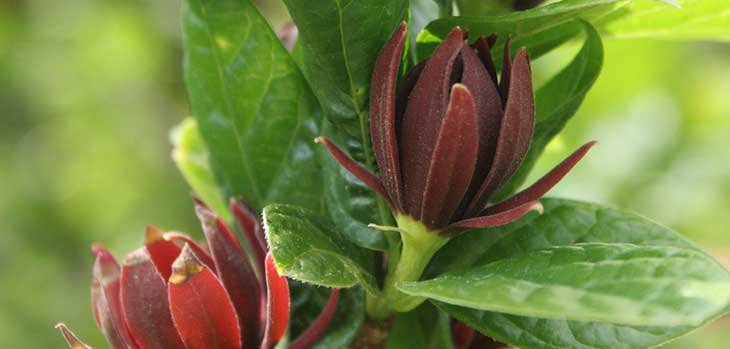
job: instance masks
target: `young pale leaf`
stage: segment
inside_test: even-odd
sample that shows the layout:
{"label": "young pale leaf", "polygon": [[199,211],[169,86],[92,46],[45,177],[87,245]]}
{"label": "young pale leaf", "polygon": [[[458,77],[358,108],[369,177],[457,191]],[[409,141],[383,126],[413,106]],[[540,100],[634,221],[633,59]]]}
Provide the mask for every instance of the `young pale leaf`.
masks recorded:
{"label": "young pale leaf", "polygon": [[[627,4],[630,0],[566,0],[528,10],[497,15],[481,16],[468,16],[452,17],[436,20],[429,24],[419,36],[419,57],[423,57],[429,54],[447,33],[455,26],[460,26],[474,38],[481,35],[487,36],[493,33],[498,33],[503,38],[509,36],[513,39],[512,46],[515,50],[521,47],[527,47],[530,57],[534,59],[545,53],[578,34],[580,28],[572,21],[579,18],[593,22],[619,9]],[[499,44],[492,49],[495,63],[499,66],[500,59],[503,46]]]}
{"label": "young pale leaf", "polygon": [[541,349],[545,348],[558,349],[644,349],[653,348],[689,332],[696,328],[692,326],[658,327],[615,325],[606,323],[556,320],[527,317],[483,311],[461,307],[435,301],[436,306],[484,334],[505,343],[524,349]]}
{"label": "young pale leaf", "polygon": [[299,28],[304,71],[328,118],[337,126],[346,130],[364,144],[368,144],[368,119],[367,104],[373,64],[380,50],[399,23],[407,18],[408,0],[373,0],[363,1],[341,0],[284,0],[292,18]]}
{"label": "young pale leaf", "polygon": [[292,203],[318,210],[322,208],[321,195],[322,189],[318,163],[314,161],[313,138],[318,134],[319,112],[317,102],[293,60],[250,0],[186,0],[183,9],[183,28],[185,56],[184,70],[193,114],[197,118],[201,134],[210,152],[211,166],[225,197],[242,196],[258,210],[270,202]]}
{"label": "young pale leaf", "polygon": [[560,72],[536,92],[536,121],[534,133],[529,150],[519,169],[501,191],[499,197],[503,198],[508,196],[518,189],[527,177],[550,140],[558,134],[578,109],[586,95],[598,77],[603,63],[603,48],[600,36],[590,23],[579,21],[584,29],[586,37],[582,48],[571,62]]}
{"label": "young pale leaf", "polygon": [[193,118],[187,118],[172,130],[170,135],[173,146],[172,157],[179,170],[196,195],[200,198],[216,212],[220,214],[226,221],[230,221],[230,216],[224,200],[221,195],[210,167],[209,159],[209,155],[201,137],[196,120]]}
{"label": "young pale leaf", "polygon": [[375,281],[372,272],[372,255],[367,251],[357,246],[348,240],[338,231],[332,230],[333,224],[310,211],[295,206],[275,204],[266,207],[263,213],[265,229],[269,245],[280,273],[297,280],[322,286],[344,288],[360,284],[368,291],[375,292]]}
{"label": "young pale leaf", "polygon": [[632,39],[637,38],[658,38],[672,40],[707,40],[730,41],[730,2],[723,0],[676,0],[677,8],[657,1],[635,1],[598,24],[603,34],[608,38]]}

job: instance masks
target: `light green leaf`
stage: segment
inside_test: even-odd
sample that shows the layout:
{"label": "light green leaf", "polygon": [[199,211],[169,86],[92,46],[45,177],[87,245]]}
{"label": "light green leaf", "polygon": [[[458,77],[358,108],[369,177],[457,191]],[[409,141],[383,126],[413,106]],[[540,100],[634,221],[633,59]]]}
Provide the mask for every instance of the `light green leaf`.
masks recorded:
{"label": "light green leaf", "polygon": [[533,317],[614,323],[618,324],[664,326],[698,325],[724,309],[730,300],[730,275],[712,258],[695,249],[665,246],[642,246],[624,243],[582,243],[546,249],[476,267],[467,271],[444,274],[432,280],[401,283],[398,288],[409,295],[426,297],[451,304],[477,309]]}
{"label": "light green leaf", "polygon": [[179,170],[194,192],[199,197],[205,202],[227,221],[230,219],[230,214],[225,201],[222,197],[216,183],[209,164],[209,155],[202,140],[198,130],[197,123],[193,118],[187,118],[171,131],[171,141],[173,145],[172,157]]}
{"label": "light green leaf", "polygon": [[304,70],[326,115],[338,128],[345,129],[350,135],[358,137],[361,143],[369,143],[367,108],[371,76],[374,63],[379,52],[399,23],[407,18],[408,0],[371,0],[365,1],[343,0],[284,0],[292,18],[299,28]]}
{"label": "light green leaf", "polygon": [[186,0],[183,9],[183,28],[185,56],[184,69],[192,110],[198,121],[200,132],[210,152],[210,164],[225,197],[242,196],[257,209],[273,202],[291,203],[317,210],[323,209],[320,169],[314,158],[313,139],[319,132],[320,114],[316,100],[294,62],[258,11],[248,0]]}
{"label": "light green leaf", "polygon": [[658,327],[616,325],[605,323],[556,320],[527,317],[483,311],[461,307],[435,301],[436,306],[482,333],[504,343],[524,349],[644,349],[653,348],[690,332],[697,327],[692,326]]}
{"label": "light green leaf", "polygon": [[277,267],[281,273],[294,279],[322,286],[344,288],[361,284],[368,292],[376,292],[375,281],[372,271],[372,256],[368,251],[353,244],[340,232],[332,229],[333,223],[309,211],[295,206],[274,204],[264,208],[263,216],[267,239]]}
{"label": "light green leaf", "polygon": [[723,0],[677,0],[678,7],[673,7],[657,1],[636,0],[599,24],[602,34],[609,38],[627,39],[636,38],[656,38],[672,40],[707,40],[730,41],[730,2]]}
{"label": "light green leaf", "polygon": [[536,121],[534,133],[529,150],[519,169],[502,189],[499,196],[503,198],[512,193],[524,182],[550,140],[562,130],[581,105],[586,95],[598,77],[603,63],[603,48],[600,35],[589,23],[581,21],[586,35],[585,41],[582,48],[571,62],[560,72],[543,86],[536,91]]}

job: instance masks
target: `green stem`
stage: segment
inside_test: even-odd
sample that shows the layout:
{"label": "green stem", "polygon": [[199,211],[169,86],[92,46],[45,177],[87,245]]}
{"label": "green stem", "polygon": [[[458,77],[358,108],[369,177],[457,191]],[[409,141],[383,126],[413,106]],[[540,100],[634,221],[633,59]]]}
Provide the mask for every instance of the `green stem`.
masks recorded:
{"label": "green stem", "polygon": [[436,231],[430,230],[417,220],[405,215],[398,215],[396,219],[401,236],[402,244],[393,248],[389,252],[388,273],[385,278],[382,292],[377,295],[368,295],[367,303],[369,316],[378,319],[384,319],[390,316],[393,311],[404,312],[412,310],[423,302],[424,298],[406,295],[397,289],[397,284],[406,281],[418,281],[428,263],[435,253],[448,242],[449,238],[441,235]]}

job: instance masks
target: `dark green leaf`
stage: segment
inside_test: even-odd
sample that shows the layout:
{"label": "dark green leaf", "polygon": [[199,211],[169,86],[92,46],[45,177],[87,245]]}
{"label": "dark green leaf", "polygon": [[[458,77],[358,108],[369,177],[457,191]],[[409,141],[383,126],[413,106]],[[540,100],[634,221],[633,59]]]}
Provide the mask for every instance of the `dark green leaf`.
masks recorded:
{"label": "dark green leaf", "polygon": [[385,349],[449,349],[453,348],[453,344],[451,336],[450,318],[447,314],[439,310],[429,303],[425,303],[412,311],[405,313],[396,313],[389,336],[385,344]]}
{"label": "dark green leaf", "polygon": [[[481,35],[489,35],[496,32],[502,39],[509,35],[513,38],[513,50],[526,47],[531,58],[535,59],[545,53],[579,33],[578,27],[570,22],[580,18],[593,22],[613,12],[627,4],[631,0],[565,0],[528,10],[498,15],[453,17],[437,20],[428,25],[418,37],[418,46],[419,57],[428,56],[433,49],[452,28],[459,25],[474,38]],[[502,48],[498,44],[492,51],[495,63],[499,66],[502,60]]]}
{"label": "dark green leaf", "polygon": [[447,273],[428,281],[400,283],[399,289],[410,295],[426,297],[447,303],[477,309],[533,317],[587,321],[598,321],[618,324],[664,326],[698,325],[722,312],[730,300],[730,275],[722,266],[709,256],[695,248],[667,246],[643,246],[634,244],[597,242],[593,243],[581,243],[544,249],[474,267],[466,271]]}
{"label": "dark green leaf", "polygon": [[502,189],[499,196],[503,198],[517,190],[527,177],[550,140],[562,130],[570,118],[575,114],[589,90],[598,77],[603,63],[603,48],[599,34],[589,23],[580,21],[587,34],[582,48],[571,62],[559,73],[549,81],[536,92],[536,120],[533,138],[528,152],[519,169]]}
{"label": "dark green leaf", "polygon": [[188,0],[184,2],[183,21],[185,56],[185,75],[192,109],[198,121],[202,136],[210,152],[211,166],[225,197],[242,196],[258,209],[272,202],[291,203],[318,210],[323,207],[320,170],[314,158],[313,139],[317,134],[320,116],[316,100],[291,57],[253,5],[247,0]]}
{"label": "dark green leaf", "polygon": [[657,38],[673,40],[713,40],[730,41],[730,2],[723,0],[677,0],[680,8],[673,7],[657,1],[635,1],[605,20],[600,27],[602,33],[609,38]]}
{"label": "dark green leaf", "polygon": [[[364,292],[360,287],[340,290],[340,297],[335,314],[325,335],[311,347],[313,348],[345,348],[350,344],[357,334],[365,318]],[[290,340],[295,339],[305,329],[309,326],[320,313],[327,302],[331,289],[319,287],[294,281],[289,283],[292,295],[292,304],[290,330]]]}
{"label": "dark green leaf", "polygon": [[289,12],[299,29],[305,72],[327,116],[338,127],[342,127],[365,144],[369,141],[367,104],[373,64],[381,48],[400,22],[407,18],[408,0],[374,0],[364,1],[342,0],[284,0]]}
{"label": "dark green leaf", "polygon": [[[330,215],[338,230],[342,231],[348,239],[360,246],[376,250],[387,250],[387,242],[383,232],[366,226],[370,223],[382,223],[378,210],[386,207],[378,207],[376,194],[341,166],[322,145],[318,150],[324,169],[325,196]],[[327,123],[324,128],[324,134],[352,154],[362,153],[361,144],[346,134],[333,132],[332,127]],[[386,210],[382,215],[390,216]]]}
{"label": "dark green leaf", "polygon": [[263,214],[265,228],[268,242],[277,267],[283,274],[297,280],[322,286],[344,288],[351,287],[360,284],[368,291],[375,292],[375,283],[372,271],[372,255],[368,251],[353,244],[341,232],[332,229],[332,222],[320,217],[314,213],[296,206],[274,204],[266,207]]}
{"label": "dark green leaf", "polygon": [[466,323],[484,334],[505,343],[524,349],[642,349],[653,348],[692,331],[695,327],[689,326],[667,327],[626,326],[595,322],[586,322],[542,319],[482,311],[436,302],[437,306],[461,321]]}

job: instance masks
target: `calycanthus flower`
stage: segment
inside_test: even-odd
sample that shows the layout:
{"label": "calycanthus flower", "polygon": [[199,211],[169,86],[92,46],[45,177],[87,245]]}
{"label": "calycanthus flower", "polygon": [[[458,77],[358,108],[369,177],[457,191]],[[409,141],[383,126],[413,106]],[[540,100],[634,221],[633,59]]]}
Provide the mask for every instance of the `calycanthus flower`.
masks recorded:
{"label": "calycanthus flower", "polygon": [[[100,246],[92,246],[94,261],[91,294],[94,316],[97,324],[113,349],[270,349],[280,342],[287,330],[290,304],[287,280],[278,274],[265,242],[262,227],[256,214],[242,201],[231,201],[231,209],[249,248],[244,249],[228,226],[202,201],[196,200],[196,212],[201,222],[208,246],[202,246],[185,234],[174,232],[165,233],[153,226],[147,226],[144,245],[128,255],[121,266],[109,251]],[[327,304],[317,319],[295,340],[287,346],[292,349],[300,349],[308,347],[322,336],[332,319],[339,297],[339,290],[334,289]],[[72,349],[91,348],[79,340],[63,323],[57,326]],[[181,249],[177,241],[185,243]]]}
{"label": "calycanthus flower", "polygon": [[585,144],[530,187],[501,202],[490,204],[491,199],[516,171],[526,155],[532,138],[535,121],[535,108],[529,59],[524,48],[520,49],[511,62],[509,38],[505,44],[503,68],[499,81],[490,53],[497,36],[481,37],[471,46],[466,42],[460,28],[453,29],[429,59],[410,70],[396,90],[399,66],[406,36],[406,24],[402,23],[383,48],[376,62],[371,85],[370,110],[370,127],[371,139],[380,174],[378,178],[349,157],[325,137],[318,138],[345,168],[385,199],[396,217],[405,215],[420,222],[430,230],[446,234],[465,229],[496,226],[514,221],[534,209],[541,210],[538,199],[562,179],[596,142]]}

